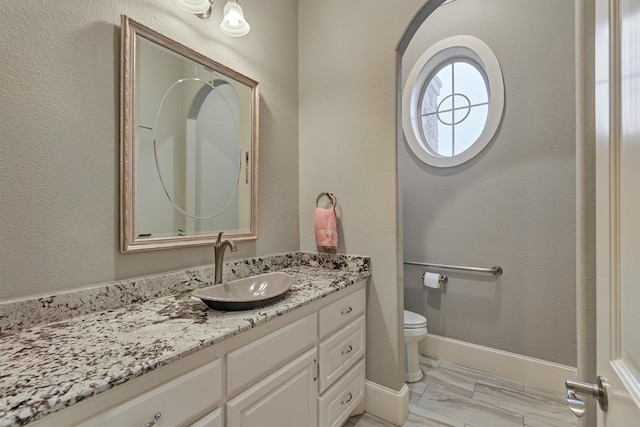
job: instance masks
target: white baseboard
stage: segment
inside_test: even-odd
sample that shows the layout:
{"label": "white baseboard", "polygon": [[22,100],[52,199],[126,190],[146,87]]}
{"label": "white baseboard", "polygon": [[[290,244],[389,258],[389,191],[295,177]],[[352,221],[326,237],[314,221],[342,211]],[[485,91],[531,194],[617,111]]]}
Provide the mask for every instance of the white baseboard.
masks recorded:
{"label": "white baseboard", "polygon": [[507,377],[531,385],[561,392],[566,392],[564,382],[565,378],[577,378],[576,368],[490,348],[474,344],[430,334],[426,338],[419,342],[419,353],[438,359],[445,360],[500,376]]}
{"label": "white baseboard", "polygon": [[405,383],[400,391],[393,390],[370,381],[366,381],[365,386],[365,411],[377,417],[399,426],[403,425],[408,417],[409,411],[409,389]]}

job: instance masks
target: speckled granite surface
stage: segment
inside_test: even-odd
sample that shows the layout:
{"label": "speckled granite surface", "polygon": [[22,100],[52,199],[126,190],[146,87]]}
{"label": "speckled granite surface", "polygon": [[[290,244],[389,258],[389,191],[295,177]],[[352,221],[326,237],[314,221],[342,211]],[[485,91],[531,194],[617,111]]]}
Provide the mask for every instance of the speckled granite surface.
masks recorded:
{"label": "speckled granite surface", "polygon": [[[73,293],[8,303],[1,307],[3,333],[0,337],[0,427],[21,426],[207,347],[250,329],[369,277],[369,258],[340,256],[295,253],[233,262],[225,265],[224,278],[230,280],[271,271],[285,271],[293,277],[294,283],[286,298],[271,306],[242,312],[220,312],[209,309],[201,302],[184,293],[196,288],[210,285],[213,270],[207,267],[117,283]],[[63,317],[57,314],[56,310],[64,311]]]}

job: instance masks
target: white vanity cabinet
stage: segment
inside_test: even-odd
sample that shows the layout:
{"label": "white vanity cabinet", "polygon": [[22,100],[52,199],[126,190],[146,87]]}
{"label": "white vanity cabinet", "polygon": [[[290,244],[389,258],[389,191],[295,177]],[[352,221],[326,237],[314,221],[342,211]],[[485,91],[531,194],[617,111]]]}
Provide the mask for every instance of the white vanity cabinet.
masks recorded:
{"label": "white vanity cabinet", "polygon": [[[255,384],[226,403],[226,427],[321,427],[342,425],[364,399],[365,363],[365,288],[361,288],[331,303],[319,306],[317,310],[303,318],[234,351],[227,355],[227,393],[231,394],[248,384]],[[273,373],[264,377],[274,367],[300,354],[305,348],[309,350]],[[261,377],[265,378],[256,383]]]}
{"label": "white vanity cabinet", "polygon": [[[124,384],[50,415],[29,425],[36,427],[141,427],[146,425],[158,427],[313,427],[341,426],[353,412],[364,409],[365,353],[365,282],[359,282],[343,290],[312,302],[270,321],[185,357]],[[155,424],[151,424],[156,414],[160,414]]]}

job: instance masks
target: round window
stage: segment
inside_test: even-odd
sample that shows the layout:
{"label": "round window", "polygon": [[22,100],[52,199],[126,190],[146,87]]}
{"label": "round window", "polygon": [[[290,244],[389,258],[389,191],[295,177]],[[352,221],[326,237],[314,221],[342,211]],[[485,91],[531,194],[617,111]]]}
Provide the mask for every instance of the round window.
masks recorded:
{"label": "round window", "polygon": [[403,94],[403,129],[408,145],[417,157],[428,164],[440,167],[456,166],[469,160],[479,153],[490,142],[498,128],[502,115],[504,103],[504,87],[498,62],[490,48],[477,38],[466,36],[455,36],[435,44],[422,55],[409,74]]}

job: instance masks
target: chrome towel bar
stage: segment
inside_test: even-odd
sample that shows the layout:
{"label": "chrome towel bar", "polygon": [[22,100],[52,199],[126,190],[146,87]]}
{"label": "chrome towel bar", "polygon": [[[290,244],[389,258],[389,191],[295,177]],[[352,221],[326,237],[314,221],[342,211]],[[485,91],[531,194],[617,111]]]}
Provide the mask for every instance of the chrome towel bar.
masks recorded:
{"label": "chrome towel bar", "polygon": [[420,266],[433,268],[473,272],[480,273],[489,273],[495,276],[500,276],[503,272],[502,267],[496,266],[489,268],[470,267],[440,264],[408,261],[404,261],[404,264]]}

